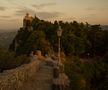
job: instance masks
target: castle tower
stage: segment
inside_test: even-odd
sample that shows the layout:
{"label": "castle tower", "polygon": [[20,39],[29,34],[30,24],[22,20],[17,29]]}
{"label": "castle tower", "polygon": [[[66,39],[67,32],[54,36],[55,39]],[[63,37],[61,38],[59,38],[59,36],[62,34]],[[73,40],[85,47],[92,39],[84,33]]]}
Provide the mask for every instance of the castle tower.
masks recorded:
{"label": "castle tower", "polygon": [[32,23],[33,17],[31,16],[27,13],[23,20],[23,28],[26,30],[32,30]]}

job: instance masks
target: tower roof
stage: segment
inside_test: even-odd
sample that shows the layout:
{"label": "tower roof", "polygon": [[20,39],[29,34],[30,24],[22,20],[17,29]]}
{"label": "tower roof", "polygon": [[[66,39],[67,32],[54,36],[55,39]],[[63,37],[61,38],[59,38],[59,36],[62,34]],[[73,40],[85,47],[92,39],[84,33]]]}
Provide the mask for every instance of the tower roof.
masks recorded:
{"label": "tower roof", "polygon": [[28,14],[30,13],[26,13],[26,15],[24,19],[25,20],[27,20],[32,21],[33,19],[33,17]]}
{"label": "tower roof", "polygon": [[29,13],[26,13],[26,16],[29,16]]}

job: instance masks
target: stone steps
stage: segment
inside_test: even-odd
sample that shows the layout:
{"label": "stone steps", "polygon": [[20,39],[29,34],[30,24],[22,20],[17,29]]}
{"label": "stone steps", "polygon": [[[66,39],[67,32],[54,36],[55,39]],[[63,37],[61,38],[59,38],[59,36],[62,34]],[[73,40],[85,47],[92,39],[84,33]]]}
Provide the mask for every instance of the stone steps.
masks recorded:
{"label": "stone steps", "polygon": [[37,74],[36,79],[36,87],[37,89],[35,90],[52,90],[52,84],[53,74],[52,70],[53,72],[52,67],[46,65],[45,61],[44,63],[41,64],[40,69]]}
{"label": "stone steps", "polygon": [[23,88],[19,90],[52,90],[52,86],[53,72],[53,67],[47,65],[45,61],[41,61],[40,64],[40,68],[37,72],[35,77],[36,78],[30,81],[26,82],[26,84],[24,84]]}

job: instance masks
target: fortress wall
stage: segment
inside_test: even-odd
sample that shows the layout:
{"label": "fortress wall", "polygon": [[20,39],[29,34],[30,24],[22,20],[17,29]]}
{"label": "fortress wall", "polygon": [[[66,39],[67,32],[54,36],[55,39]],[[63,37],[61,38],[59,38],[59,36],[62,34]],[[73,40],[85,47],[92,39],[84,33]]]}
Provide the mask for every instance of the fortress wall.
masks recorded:
{"label": "fortress wall", "polygon": [[38,71],[39,67],[39,63],[35,62],[37,61],[32,61],[31,63],[27,64],[25,64],[17,68],[10,70],[5,71],[2,73],[0,73],[0,90],[20,90],[21,86],[22,88],[24,83],[25,84],[27,81],[32,80],[36,77],[36,72]]}

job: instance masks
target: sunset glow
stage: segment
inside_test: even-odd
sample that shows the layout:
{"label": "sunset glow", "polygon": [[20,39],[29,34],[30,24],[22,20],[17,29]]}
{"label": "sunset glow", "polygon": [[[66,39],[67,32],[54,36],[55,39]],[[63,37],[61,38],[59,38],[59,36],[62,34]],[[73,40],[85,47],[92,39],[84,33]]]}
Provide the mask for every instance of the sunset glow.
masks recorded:
{"label": "sunset glow", "polygon": [[42,19],[50,21],[58,20],[69,21],[69,22],[75,20],[79,22],[87,22],[91,24],[98,24],[107,25],[108,23],[108,0],[0,0],[0,29],[5,29],[7,28],[9,29],[20,28],[18,27],[22,26],[22,20],[25,15],[27,12],[31,14],[33,17],[35,14],[41,19]]}

